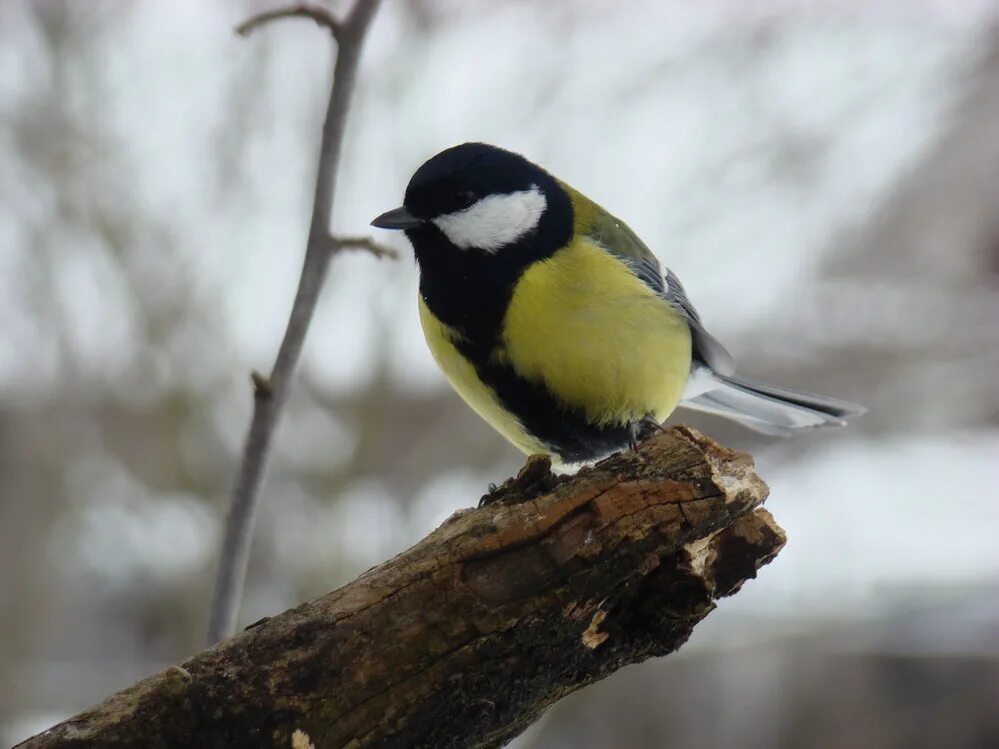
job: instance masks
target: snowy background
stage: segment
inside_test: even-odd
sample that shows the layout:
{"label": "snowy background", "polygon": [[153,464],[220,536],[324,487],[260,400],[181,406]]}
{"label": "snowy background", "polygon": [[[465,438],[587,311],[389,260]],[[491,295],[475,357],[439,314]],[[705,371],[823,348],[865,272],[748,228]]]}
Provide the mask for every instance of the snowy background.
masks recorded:
{"label": "snowy background", "polygon": [[[460,141],[481,139],[525,153],[626,220],[682,278],[709,327],[731,348],[745,374],[865,403],[871,412],[844,431],[776,442],[708,417],[678,414],[722,441],[753,452],[790,543],[777,560],[704,623],[680,655],[628,669],[566,701],[521,739],[519,747],[978,747],[999,744],[999,199],[999,3],[987,0],[680,2],[578,0],[572,3],[388,0],[375,22],[363,60],[333,223],[343,233],[364,234],[372,216],[399,203],[409,175],[426,157]],[[330,42],[312,23],[288,20],[241,41],[231,28],[267,2],[9,1],[0,4],[0,630],[0,745],[13,742],[202,647],[224,500],[250,413],[248,371],[269,369],[291,305],[307,229],[319,126],[328,90]],[[398,262],[353,255],[337,259],[312,330],[264,499],[242,619],[248,623],[326,591],[404,548],[516,469],[523,460],[450,394],[425,348],[416,316],[416,268],[399,237],[378,237],[398,244]]]}

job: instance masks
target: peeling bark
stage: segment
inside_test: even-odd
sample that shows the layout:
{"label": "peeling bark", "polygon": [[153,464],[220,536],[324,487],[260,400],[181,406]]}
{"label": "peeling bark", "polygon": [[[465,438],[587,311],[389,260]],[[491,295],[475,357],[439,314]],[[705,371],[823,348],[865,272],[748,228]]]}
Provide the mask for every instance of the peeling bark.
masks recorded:
{"label": "peeling bark", "polygon": [[629,664],[675,651],[720,597],[734,593],[781,549],[785,535],[762,505],[767,493],[748,456],[723,448],[691,429],[677,426],[651,438],[636,451],[618,455],[572,477],[553,477],[545,461],[531,460],[519,475],[483,498],[479,508],[460,511],[415,546],[332,593],[267,620],[218,645],[114,695],[101,704],[19,745],[26,748],[71,747],[495,747],[517,735],[558,699]]}

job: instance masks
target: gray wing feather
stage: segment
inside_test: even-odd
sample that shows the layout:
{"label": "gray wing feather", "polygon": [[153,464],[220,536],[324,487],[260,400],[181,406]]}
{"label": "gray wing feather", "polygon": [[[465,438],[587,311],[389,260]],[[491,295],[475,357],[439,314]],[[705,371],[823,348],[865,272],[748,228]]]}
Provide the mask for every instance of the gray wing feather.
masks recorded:
{"label": "gray wing feather", "polygon": [[587,234],[590,239],[630,267],[635,274],[639,278],[684,316],[691,330],[693,347],[693,356],[695,363],[702,363],[720,374],[731,375],[735,370],[734,360],[724,346],[705,329],[696,310],[676,275],[667,270],[664,276],[660,263],[654,254],[628,226],[594,204],[595,214]]}
{"label": "gray wing feather", "polygon": [[679,279],[671,270],[667,269],[665,277],[666,283],[666,291],[665,298],[685,315],[692,332],[695,361],[700,361],[719,374],[730,375],[735,371],[734,359],[724,346],[704,328],[696,311]]}
{"label": "gray wing feather", "polygon": [[843,425],[845,417],[863,414],[864,408],[848,402],[771,386],[732,376],[735,370],[734,360],[722,344],[705,329],[679,278],[670,269],[664,272],[656,257],[628,226],[592,202],[573,192],[589,211],[581,229],[590,240],[626,264],[636,276],[685,318],[692,335],[692,373],[707,370],[707,385],[702,377],[691,377],[691,382],[702,387],[685,395],[684,406],[732,418],[757,431],[773,435],[787,435],[800,430]]}

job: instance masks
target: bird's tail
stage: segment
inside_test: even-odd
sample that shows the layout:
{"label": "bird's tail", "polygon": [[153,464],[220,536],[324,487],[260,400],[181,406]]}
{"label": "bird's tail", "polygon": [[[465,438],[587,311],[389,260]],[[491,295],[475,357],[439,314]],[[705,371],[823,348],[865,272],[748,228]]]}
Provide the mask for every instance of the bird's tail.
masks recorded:
{"label": "bird's tail", "polygon": [[769,435],[786,436],[805,430],[846,425],[846,418],[863,414],[866,409],[854,403],[832,398],[759,383],[739,377],[723,375],[703,367],[693,372],[681,406],[730,418],[753,430]]}

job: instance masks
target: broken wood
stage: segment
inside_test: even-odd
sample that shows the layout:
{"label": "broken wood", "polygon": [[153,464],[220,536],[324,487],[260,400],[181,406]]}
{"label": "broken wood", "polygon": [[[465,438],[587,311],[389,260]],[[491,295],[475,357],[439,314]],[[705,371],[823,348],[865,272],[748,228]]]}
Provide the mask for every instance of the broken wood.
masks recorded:
{"label": "broken wood", "polygon": [[617,455],[572,477],[553,477],[544,461],[531,460],[519,475],[483,498],[480,508],[461,510],[415,546],[336,591],[264,621],[179,665],[150,677],[20,745],[26,749],[58,747],[496,747],[518,734],[560,698],[629,664],[676,651],[721,597],[735,592],[781,549],[785,535],[762,505],[768,491],[746,455],[724,448],[689,428],[675,427],[653,436],[636,451]]}

